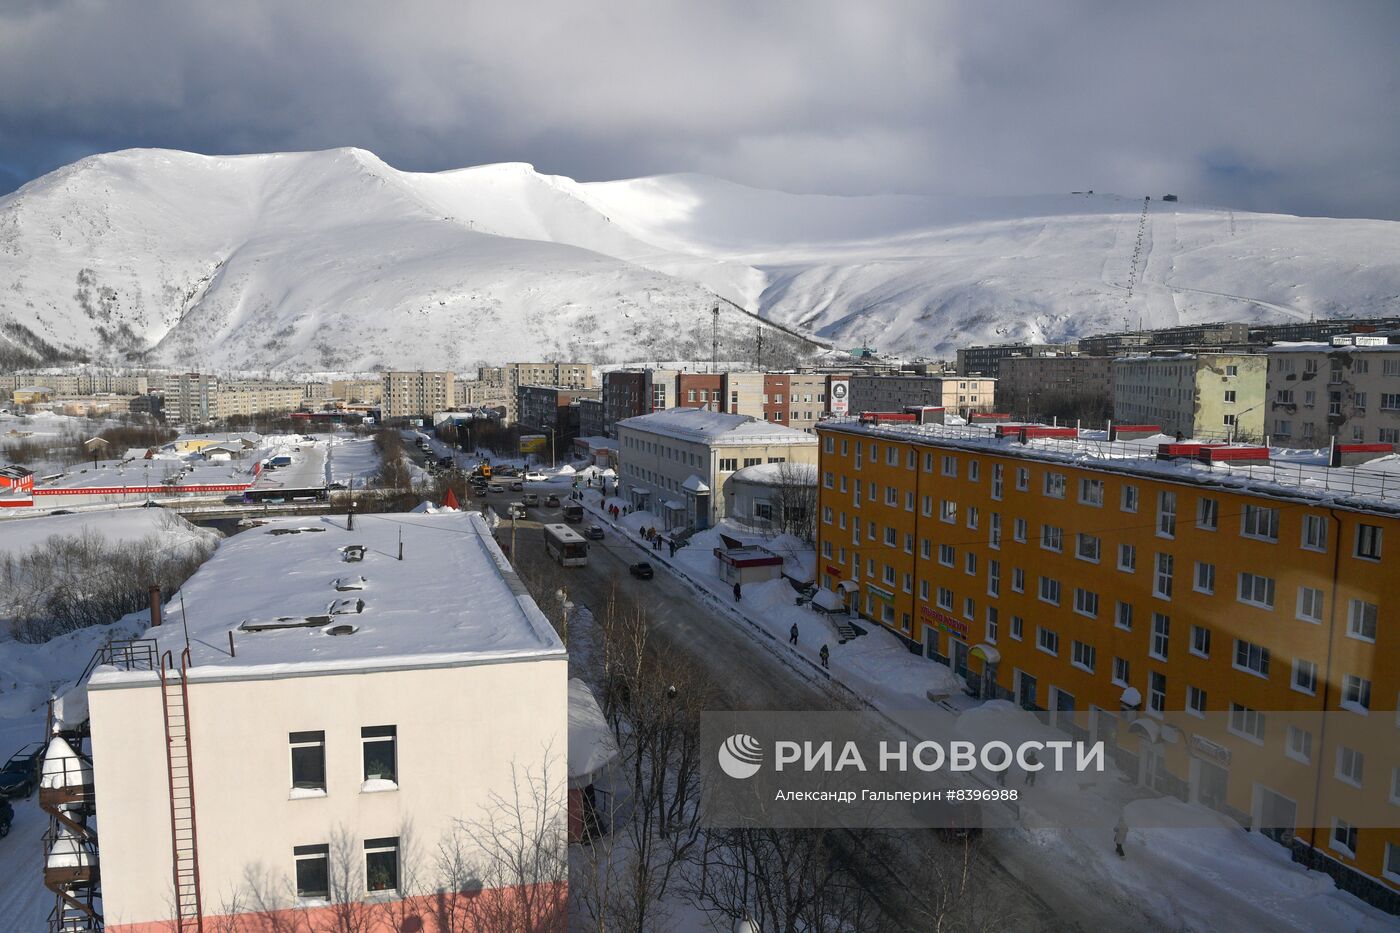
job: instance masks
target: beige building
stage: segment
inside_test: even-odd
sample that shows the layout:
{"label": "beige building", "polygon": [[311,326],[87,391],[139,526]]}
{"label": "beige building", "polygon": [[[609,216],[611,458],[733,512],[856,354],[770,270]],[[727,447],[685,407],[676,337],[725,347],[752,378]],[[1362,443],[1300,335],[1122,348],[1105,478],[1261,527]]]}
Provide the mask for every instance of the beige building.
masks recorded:
{"label": "beige building", "polygon": [[1180,433],[1188,437],[1262,439],[1264,434],[1264,397],[1268,358],[1261,354],[1227,353],[1195,353],[1117,358],[1114,362],[1114,419],[1121,424],[1156,424],[1167,434]]}
{"label": "beige building", "polygon": [[1267,414],[1265,429],[1281,447],[1319,447],[1329,445],[1333,439],[1345,443],[1400,443],[1400,343],[1387,343],[1387,336],[1347,335],[1326,343],[1276,344],[1268,349]]}
{"label": "beige building", "polygon": [[306,384],[253,381],[219,381],[215,395],[214,417],[222,418],[291,412],[300,409],[306,397]]}
{"label": "beige building", "polygon": [[165,382],[165,415],[167,420],[185,424],[196,424],[206,422],[218,416],[218,379],[215,375],[193,372],[170,375]]}
{"label": "beige building", "polygon": [[[348,532],[342,518],[294,519],[230,538],[182,589],[189,640],[177,618],[147,630],[144,641],[117,643],[101,652],[102,667],[58,704],[59,726],[91,737],[57,756],[51,748],[41,802],[53,807],[68,793],[66,834],[50,842],[47,874],[64,877],[81,913],[85,886],[72,878],[100,874],[102,916],[109,933],[232,927],[230,917],[244,911],[295,910],[299,929],[336,929],[335,916],[383,917],[356,929],[401,929],[386,922],[389,906],[426,917],[440,907],[436,891],[461,891],[467,879],[443,877],[436,858],[439,846],[457,840],[472,863],[484,854],[459,831],[462,823],[511,821],[501,802],[540,781],[539,800],[526,796],[521,812],[532,830],[536,804],[550,808],[538,835],[548,846],[564,847],[568,725],[567,653],[553,629],[515,576],[479,512],[420,515],[408,524],[390,516],[360,515]],[[86,828],[92,812],[102,813],[100,837]],[[503,830],[502,849],[524,841]]]}
{"label": "beige building", "polygon": [[854,413],[869,411],[899,411],[906,405],[941,407],[952,413],[989,412],[994,410],[997,380],[989,377],[950,375],[921,375],[913,374],[863,375],[855,374],[850,379],[850,410]]}
{"label": "beige building", "polygon": [[744,415],[758,419],[764,419],[766,396],[766,383],[765,372],[729,372],[724,375],[724,388],[725,394],[723,411],[732,414]]}
{"label": "beige building", "polygon": [[383,395],[381,405],[382,418],[421,418],[451,407],[455,398],[453,373],[444,371],[395,371],[384,373],[382,377]]}
{"label": "beige building", "polygon": [[330,384],[330,396],[350,403],[378,404],[383,400],[384,384],[381,378],[374,379],[361,379],[333,380]]}
{"label": "beige building", "polygon": [[658,527],[669,529],[710,527],[726,515],[728,479],[744,467],[773,463],[816,463],[818,454],[815,435],[747,416],[683,407],[622,420],[617,423],[620,492],[637,508],[657,515]]}
{"label": "beige building", "polygon": [[593,364],[573,362],[560,363],[548,362],[524,362],[495,367],[480,367],[478,373],[479,391],[471,393],[478,398],[464,398],[457,403],[461,406],[492,405],[504,405],[507,410],[507,422],[518,421],[517,396],[519,387],[523,385],[544,385],[574,388],[591,388],[596,385]]}

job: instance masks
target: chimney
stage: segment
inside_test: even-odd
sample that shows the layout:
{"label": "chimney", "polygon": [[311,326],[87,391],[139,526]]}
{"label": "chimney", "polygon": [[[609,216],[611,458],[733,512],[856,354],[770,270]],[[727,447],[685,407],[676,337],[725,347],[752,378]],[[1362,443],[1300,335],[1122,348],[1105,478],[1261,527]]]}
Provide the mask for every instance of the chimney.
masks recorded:
{"label": "chimney", "polygon": [[152,627],[161,625],[162,620],[161,611],[161,591],[159,585],[152,585],[149,590],[149,596],[151,623]]}

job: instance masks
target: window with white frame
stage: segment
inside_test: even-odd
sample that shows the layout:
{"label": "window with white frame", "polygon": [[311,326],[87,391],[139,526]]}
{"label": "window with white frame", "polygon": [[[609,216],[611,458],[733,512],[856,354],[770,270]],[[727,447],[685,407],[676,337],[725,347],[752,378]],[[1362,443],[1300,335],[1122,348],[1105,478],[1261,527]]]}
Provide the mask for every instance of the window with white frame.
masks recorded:
{"label": "window with white frame", "polygon": [[1065,495],[1066,485],[1066,475],[1060,472],[1047,470],[1044,476],[1044,495],[1049,497],[1063,499]]}
{"label": "window with white frame", "polygon": [[1321,589],[1304,586],[1299,586],[1298,593],[1296,618],[1312,623],[1320,623],[1323,617],[1324,605],[1324,594]]}
{"label": "window with white frame", "polygon": [[996,644],[998,638],[999,624],[999,615],[996,607],[988,607],[986,621],[986,641],[991,644]]}
{"label": "window with white frame", "polygon": [[1337,750],[1336,777],[1340,780],[1358,787],[1362,786],[1364,770],[1364,754],[1358,750],[1345,746],[1339,746]]}
{"label": "window with white frame", "polygon": [[944,455],[941,459],[941,472],[944,477],[956,477],[958,472],[957,469],[957,458],[950,455]]}
{"label": "window with white frame", "polygon": [[1096,669],[1096,647],[1091,644],[1076,640],[1072,644],[1071,664],[1091,673]]}
{"label": "window with white frame", "polygon": [[1340,704],[1342,708],[1360,712],[1369,710],[1371,700],[1372,684],[1370,680],[1357,675],[1348,674],[1344,676]]}
{"label": "window with white frame", "polygon": [[1023,639],[1024,625],[1024,619],[1019,616],[1013,615],[1011,619],[1010,634],[1013,639],[1019,641]]}
{"label": "window with white frame", "polygon": [[921,600],[928,601],[930,592],[930,585],[928,579],[922,579],[919,584],[919,595]]}
{"label": "window with white frame", "polygon": [[1292,665],[1292,673],[1290,685],[1293,690],[1310,695],[1315,695],[1317,683],[1317,664],[1307,659],[1295,658]]}
{"label": "window with white frame", "polygon": [[942,565],[948,567],[955,567],[956,561],[956,550],[954,546],[950,544],[940,544],[938,562]]}
{"label": "window with white frame", "polygon": [[1188,686],[1187,693],[1187,711],[1196,716],[1203,717],[1205,713],[1207,704],[1207,692],[1199,687],[1193,686]]}
{"label": "window with white frame", "polygon": [[1133,630],[1134,610],[1132,604],[1125,601],[1118,601],[1116,604],[1115,617],[1115,626],[1120,629],[1127,631]]}
{"label": "window with white frame", "polygon": [[1257,505],[1245,504],[1242,516],[1242,527],[1241,534],[1246,537],[1273,542],[1278,541],[1279,523],[1279,509]]}
{"label": "window with white frame", "polygon": [[1154,658],[1164,660],[1168,659],[1170,632],[1170,617],[1161,613],[1153,613],[1152,634],[1149,655]]}
{"label": "window with white frame", "polygon": [[322,792],[326,791],[326,764],[325,731],[318,730],[294,732],[289,733],[292,787],[304,790],[318,790]]}
{"label": "window with white frame", "polygon": [[965,597],[964,604],[964,608],[963,612],[965,617],[970,620],[975,619],[976,613],[976,606],[974,598],[970,597]]}
{"label": "window with white frame", "polygon": [[1128,686],[1129,682],[1130,665],[1128,660],[1124,658],[1115,656],[1113,659],[1112,676],[1112,683],[1119,686]]}
{"label": "window with white frame", "polygon": [[1059,581],[1052,578],[1041,576],[1039,579],[1039,598],[1043,601],[1055,605],[1059,605],[1060,599],[1060,585]]}
{"label": "window with white frame", "polygon": [[1019,491],[1028,491],[1029,485],[1030,472],[1028,468],[1022,467],[1017,467],[1016,472],[1016,481],[1015,488]]}
{"label": "window with white frame", "polygon": [[1121,490],[1120,499],[1120,507],[1122,511],[1136,513],[1138,510],[1138,503],[1139,499],[1138,490],[1135,485],[1124,485]]}
{"label": "window with white frame", "polygon": [[1156,568],[1153,593],[1156,597],[1170,600],[1172,596],[1174,569],[1174,555],[1160,551],[1156,556]]}
{"label": "window with white frame", "polygon": [[399,839],[395,837],[365,839],[364,843],[366,888],[369,893],[386,892],[396,892],[399,887]]}
{"label": "window with white frame", "polygon": [[1041,548],[1056,552],[1062,551],[1063,547],[1063,537],[1064,533],[1062,528],[1051,525],[1041,525]]}
{"label": "window with white frame", "polygon": [[1096,617],[1098,613],[1099,600],[1098,594],[1083,588],[1075,588],[1075,612],[1090,617]]}
{"label": "window with white frame", "polygon": [[296,892],[297,898],[312,900],[324,900],[329,898],[329,845],[325,844],[294,846],[293,850]]}
{"label": "window with white frame", "polygon": [[1016,567],[1012,569],[1012,575],[1011,588],[1013,592],[1022,593],[1025,591],[1025,572],[1023,568]]}
{"label": "window with white frame", "polygon": [[977,554],[972,551],[966,551],[964,559],[964,572],[968,575],[977,575]]}
{"label": "window with white frame", "polygon": [[968,480],[971,482],[978,482],[980,479],[980,461],[971,458],[968,462]]}
{"label": "window with white frame", "polygon": [[1118,554],[1117,569],[1129,573],[1135,572],[1136,566],[1136,547],[1131,544],[1120,544],[1118,547]]}
{"label": "window with white frame", "polygon": [[1001,543],[1001,514],[996,512],[989,513],[989,546],[993,549],[1000,549]]}
{"label": "window with white frame", "polygon": [[939,587],[937,594],[937,603],[938,607],[947,611],[953,611],[954,595],[952,591],[945,587]]}
{"label": "window with white frame", "polygon": [[1099,507],[1103,506],[1104,490],[1104,482],[1100,479],[1080,478],[1079,501],[1082,504]]}
{"label": "window with white frame", "polygon": [[1167,682],[1165,674],[1152,670],[1149,675],[1149,687],[1148,710],[1153,713],[1160,714],[1166,711],[1166,698]]}
{"label": "window with white frame", "polygon": [[1211,630],[1204,626],[1193,625],[1191,631],[1191,642],[1189,650],[1194,655],[1205,658],[1210,657],[1211,639]]}
{"label": "window with white frame", "polygon": [[940,516],[940,520],[946,523],[956,524],[957,520],[957,503],[950,500],[942,500]]}
{"label": "window with white frame", "polygon": [[1052,655],[1058,656],[1059,635],[1054,631],[1042,626],[1037,626],[1037,645],[1038,649]]}
{"label": "window with white frame", "polygon": [[1270,659],[1269,649],[1260,645],[1238,638],[1235,641],[1235,651],[1233,665],[1236,669],[1267,678],[1269,673]]}
{"label": "window with white frame", "polygon": [[1385,852],[1382,870],[1385,877],[1392,882],[1400,883],[1400,843],[1387,842],[1385,846]]}
{"label": "window with white frame", "polygon": [[1022,518],[1015,518],[1013,524],[1013,540],[1018,543],[1026,543],[1028,540],[1028,523],[1026,519]]}
{"label": "window with white frame", "polygon": [[1383,531],[1381,527],[1367,524],[1361,524],[1357,526],[1355,557],[1362,559],[1380,561],[1382,552],[1382,539]]}
{"label": "window with white frame", "polygon": [[1308,550],[1325,552],[1327,548],[1327,520],[1321,515],[1305,515],[1303,521],[1301,547]]}
{"label": "window with white frame", "polygon": [[1164,490],[1159,492],[1158,501],[1157,526],[1157,535],[1162,537],[1171,538],[1175,536],[1176,522],[1177,497],[1174,491]]}
{"label": "window with white frame", "polygon": [[992,466],[992,478],[991,497],[995,500],[999,500],[1003,498],[1004,484],[1004,469],[1002,464],[997,463]]}
{"label": "window with white frame", "polygon": [[1377,634],[1378,605],[1354,598],[1349,601],[1348,624],[1347,636],[1352,638],[1365,641],[1375,642]]}
{"label": "window with white frame", "polygon": [[1258,743],[1263,743],[1265,732],[1265,715],[1259,711],[1235,702],[1231,702],[1229,718],[1227,729],[1232,733]]}
{"label": "window with white frame", "polygon": [[966,513],[966,523],[968,528],[975,530],[979,528],[980,522],[980,512],[978,508],[974,506],[969,506]]}
{"label": "window with white frame", "polygon": [[1000,562],[996,560],[988,560],[988,594],[992,596],[999,596],[1001,587],[1001,575]]}
{"label": "window with white frame", "polygon": [[1197,504],[1197,527],[1206,530],[1216,530],[1218,526],[1219,510],[1219,500],[1208,497],[1200,497]]}
{"label": "window with white frame", "polygon": [[1195,565],[1194,590],[1206,594],[1213,594],[1215,589],[1216,566],[1212,563],[1197,561]]}
{"label": "window with white frame", "polygon": [[1100,559],[1101,541],[1099,537],[1083,533],[1078,533],[1077,539],[1076,555],[1078,559],[1098,563]]}
{"label": "window with white frame", "polygon": [[1312,733],[1295,725],[1290,724],[1287,729],[1285,753],[1288,757],[1303,763],[1310,763],[1312,754]]}
{"label": "window with white frame", "polygon": [[361,727],[362,745],[363,778],[365,782],[378,781],[396,783],[398,779],[397,770],[397,754],[396,725]]}

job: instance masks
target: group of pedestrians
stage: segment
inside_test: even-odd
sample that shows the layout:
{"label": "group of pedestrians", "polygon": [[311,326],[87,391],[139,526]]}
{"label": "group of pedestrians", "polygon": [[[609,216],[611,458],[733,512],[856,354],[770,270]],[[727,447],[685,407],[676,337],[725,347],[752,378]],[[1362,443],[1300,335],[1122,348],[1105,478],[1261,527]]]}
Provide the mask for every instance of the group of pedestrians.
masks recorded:
{"label": "group of pedestrians", "polygon": [[[823,669],[829,669],[829,661],[830,655],[829,646],[823,643],[819,651],[819,658]],[[791,646],[797,646],[799,638],[799,628],[797,624],[793,622],[789,633],[790,637],[789,642]]]}

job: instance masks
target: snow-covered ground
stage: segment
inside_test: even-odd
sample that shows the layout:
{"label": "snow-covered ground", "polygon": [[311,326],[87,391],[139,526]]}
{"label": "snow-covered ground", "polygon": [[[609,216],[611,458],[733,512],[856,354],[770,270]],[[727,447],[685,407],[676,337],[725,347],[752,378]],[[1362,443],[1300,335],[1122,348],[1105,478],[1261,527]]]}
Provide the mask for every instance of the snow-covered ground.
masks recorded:
{"label": "snow-covered ground", "polygon": [[194,526],[174,514],[162,509],[111,509],[65,515],[37,515],[22,517],[10,517],[0,522],[0,557],[11,555],[17,556],[54,536],[78,537],[84,534],[100,535],[113,546],[149,539],[159,540],[164,548],[178,548],[188,546],[198,541],[209,541],[219,537],[216,532]]}
{"label": "snow-covered ground", "polygon": [[[1108,772],[1089,780],[1080,775],[1045,773],[1037,783],[1037,810],[1021,807],[1023,845],[1011,847],[1010,860],[1062,865],[1066,885],[1134,902],[1143,915],[1160,919],[1164,930],[1394,930],[1396,920],[1337,888],[1325,873],[1307,871],[1275,843],[1198,807],[1191,807],[1193,829],[1131,829],[1125,859],[1115,857],[1109,831],[1061,828],[1077,822],[1070,814],[1081,813],[1080,825],[1100,825],[1103,813],[1124,814],[1130,827],[1187,822],[1160,811],[1188,807],[1173,798],[1148,797],[1110,763]],[[801,543],[785,536],[765,536],[728,523],[696,534],[675,554],[651,549],[638,532],[658,520],[648,512],[631,512],[614,522],[605,510],[627,503],[588,488],[584,503],[598,519],[625,531],[646,550],[637,557],[678,573],[770,636],[760,641],[787,655],[810,676],[821,676],[817,654],[822,644],[830,646],[830,676],[902,729],[923,728],[936,716],[940,739],[954,736],[971,739],[1064,738],[1033,715],[1005,701],[979,703],[962,694],[962,681],[950,669],[911,654],[892,634],[871,623],[860,623],[869,633],[841,645],[831,621],[795,601],[795,592],[785,579],[743,586],[741,601],[733,602],[731,587],[717,576],[718,560],[712,555],[722,533],[746,542],[757,542],[785,556]],[[799,627],[799,645],[788,645],[789,627]],[[935,704],[928,699],[929,690],[948,699]],[[976,777],[990,784],[991,773]]]}
{"label": "snow-covered ground", "polygon": [[535,355],[608,362],[709,356],[709,309],[720,300],[726,354],[744,356],[756,322],[740,308],[848,347],[870,340],[887,352],[948,357],[959,344],[1060,339],[1101,330],[1219,320],[1282,320],[1400,312],[1400,222],[1258,214],[1184,202],[1143,201],[1139,195],[1069,194],[991,198],[909,196],[831,197],[759,190],[700,175],[672,175],[584,184],[515,162],[430,174],[398,171],[362,149],[321,152],[212,157],[165,150],[136,150],[93,156],[51,173],[0,199],[0,248],[17,272],[0,297],[0,314],[53,343],[101,354],[123,349],[101,339],[98,323],[129,327],[131,347],[155,344],[155,357],[192,368],[461,368]]}

